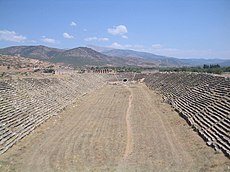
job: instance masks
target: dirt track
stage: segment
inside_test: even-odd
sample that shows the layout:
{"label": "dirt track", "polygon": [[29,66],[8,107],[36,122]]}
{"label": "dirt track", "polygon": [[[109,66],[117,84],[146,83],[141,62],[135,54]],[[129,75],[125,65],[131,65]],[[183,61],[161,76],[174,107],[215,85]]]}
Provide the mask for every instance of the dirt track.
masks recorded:
{"label": "dirt track", "polygon": [[108,85],[90,95],[86,95],[70,106],[58,116],[54,117],[42,125],[4,154],[0,156],[0,171],[60,171],[225,171],[230,171],[230,161],[223,154],[217,153],[211,148],[206,146],[205,142],[195,133],[177,113],[171,110],[170,106],[162,102],[161,97],[148,89],[144,84],[136,84],[134,85]]}

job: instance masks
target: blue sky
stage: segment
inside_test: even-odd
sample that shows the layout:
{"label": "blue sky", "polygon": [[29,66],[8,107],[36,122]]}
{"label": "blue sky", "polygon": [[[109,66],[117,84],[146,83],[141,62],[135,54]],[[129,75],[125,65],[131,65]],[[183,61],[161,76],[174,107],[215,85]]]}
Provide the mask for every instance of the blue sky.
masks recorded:
{"label": "blue sky", "polygon": [[183,58],[219,58],[230,59],[230,0],[41,0],[37,1],[33,0],[0,0],[0,47],[4,47],[18,45],[43,45],[53,47],[69,49],[80,46],[93,45],[150,52],[158,54]]}

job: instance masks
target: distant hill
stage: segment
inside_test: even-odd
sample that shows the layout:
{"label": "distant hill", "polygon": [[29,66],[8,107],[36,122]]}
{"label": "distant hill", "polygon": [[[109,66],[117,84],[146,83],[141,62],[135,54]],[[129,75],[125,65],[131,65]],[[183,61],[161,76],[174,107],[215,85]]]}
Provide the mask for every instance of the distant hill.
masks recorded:
{"label": "distant hill", "polygon": [[113,48],[105,47],[98,46],[89,44],[88,46],[87,44],[87,47],[92,49],[101,53],[104,52],[111,50],[113,50]]}
{"label": "distant hill", "polygon": [[225,59],[221,59],[217,58],[216,59],[212,59],[198,58],[200,59],[194,58],[190,58],[184,59],[172,57],[163,56],[145,52],[141,52],[132,50],[116,49],[113,49],[105,47],[101,47],[93,45],[89,45],[89,47],[104,54],[111,56],[116,56],[126,58],[134,57],[139,59],[143,59],[151,62],[158,66],[203,66],[203,64],[218,64],[222,66],[230,66],[230,60]]}
{"label": "distant hill", "polygon": [[230,60],[220,59],[180,59],[180,60],[184,65],[193,66],[203,66],[203,64],[208,64],[206,65],[215,64],[219,64],[221,66],[230,66]]}
{"label": "distant hill", "polygon": [[46,60],[52,62],[59,62],[67,64],[71,64],[73,66],[146,66],[150,67],[157,66],[154,62],[149,61],[141,59],[142,58],[132,57],[127,58],[121,57],[109,56],[98,52],[90,48],[84,47],[80,47],[67,50],[53,48],[42,46],[14,46],[12,47],[11,47],[0,49],[0,54],[13,55],[25,57],[29,58],[33,58],[41,60]]}
{"label": "distant hill", "polygon": [[151,54],[153,53],[141,52],[132,50],[114,49],[113,50],[105,51],[101,53],[111,56],[121,57],[126,58],[133,58],[142,59],[144,61],[153,63],[157,66],[179,66],[183,65],[183,62],[176,58],[163,56],[159,55]]}
{"label": "distant hill", "polygon": [[58,62],[67,64],[71,64],[73,66],[130,66],[153,67],[165,67],[188,66],[201,66],[204,64],[219,64],[222,66],[230,66],[230,60],[210,59],[209,60],[205,59],[181,59],[170,57],[152,54],[153,53],[140,52],[131,50],[127,50],[115,49],[92,46],[91,47],[98,50],[98,52],[90,48],[84,47],[80,47],[67,50],[47,47],[40,45],[38,46],[14,46],[0,49],[0,54],[19,56],[19,55],[23,57],[32,58],[42,60],[46,60],[52,62]]}
{"label": "distant hill", "polygon": [[52,58],[51,61],[56,62],[65,62],[63,63],[73,64],[77,66],[88,65],[94,65],[98,66],[105,65],[109,65],[111,61],[109,57],[105,55],[91,49],[86,47],[77,47],[79,48],[75,48],[64,51],[56,55],[55,58]]}
{"label": "distant hill", "polygon": [[217,63],[221,66],[230,66],[230,58],[229,60],[224,60],[223,62]]}
{"label": "distant hill", "polygon": [[0,50],[0,54],[13,55],[19,55],[23,57],[34,58],[42,60],[46,59],[50,59],[54,57],[60,53],[64,51],[65,50],[60,49],[52,48],[40,45],[38,46],[14,46],[1,49]]}
{"label": "distant hill", "polygon": [[97,66],[106,65],[112,65],[114,60],[115,65],[118,65],[115,60],[105,55],[86,47],[80,47],[67,50],[61,49],[52,48],[44,46],[12,46],[14,47],[9,47],[1,49],[0,50],[0,54],[11,55],[19,55],[23,57],[39,59],[40,60],[46,60],[52,62],[59,62],[67,64],[70,64],[74,66],[78,66],[91,65]]}

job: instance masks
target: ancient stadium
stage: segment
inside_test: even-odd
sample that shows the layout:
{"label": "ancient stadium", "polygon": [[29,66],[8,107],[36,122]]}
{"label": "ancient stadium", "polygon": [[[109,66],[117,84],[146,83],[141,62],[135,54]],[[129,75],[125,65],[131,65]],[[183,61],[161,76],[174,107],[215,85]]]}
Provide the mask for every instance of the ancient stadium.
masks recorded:
{"label": "ancient stadium", "polygon": [[105,69],[92,70],[81,72],[69,68],[54,64],[56,74],[42,71],[31,72],[32,66],[44,68],[52,64],[37,60],[8,56],[1,56],[2,62],[1,71],[9,71],[2,74],[0,81],[0,171],[122,171],[228,171],[230,167],[230,78],[225,76],[202,73],[178,72],[155,72],[149,73],[121,72]]}

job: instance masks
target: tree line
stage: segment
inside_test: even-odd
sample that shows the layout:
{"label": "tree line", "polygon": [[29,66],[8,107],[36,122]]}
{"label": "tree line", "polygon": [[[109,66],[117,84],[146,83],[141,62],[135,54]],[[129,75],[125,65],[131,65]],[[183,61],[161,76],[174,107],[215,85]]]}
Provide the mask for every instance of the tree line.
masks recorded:
{"label": "tree line", "polygon": [[203,67],[197,66],[199,67],[180,67],[166,68],[162,68],[158,70],[161,71],[166,71],[171,72],[169,71],[178,72],[201,72],[205,73],[222,74],[224,72],[230,72],[230,66],[226,67],[222,67],[218,64],[213,64],[207,65],[209,64],[204,64]]}

